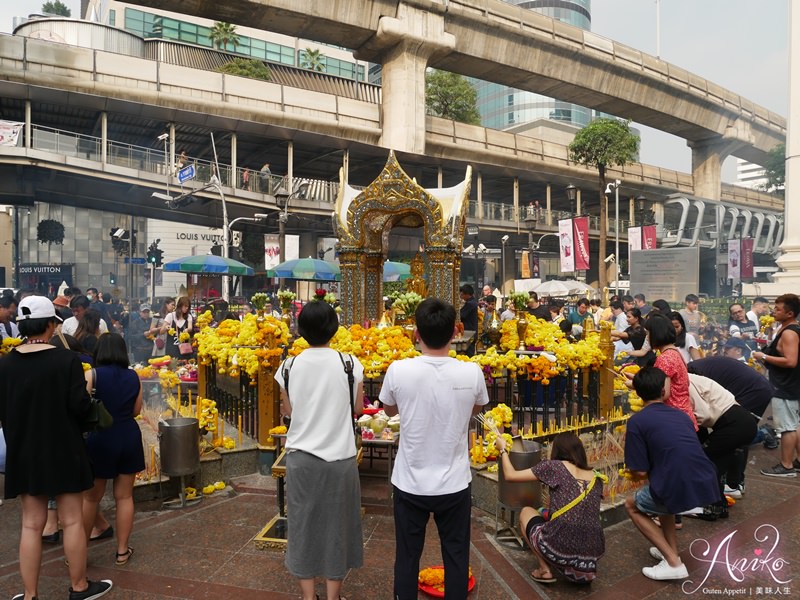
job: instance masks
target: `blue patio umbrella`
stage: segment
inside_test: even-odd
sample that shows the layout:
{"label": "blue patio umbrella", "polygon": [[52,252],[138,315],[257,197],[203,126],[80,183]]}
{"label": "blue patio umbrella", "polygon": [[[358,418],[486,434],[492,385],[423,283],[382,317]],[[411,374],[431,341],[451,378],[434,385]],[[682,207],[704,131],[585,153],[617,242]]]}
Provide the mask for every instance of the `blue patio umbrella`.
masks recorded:
{"label": "blue patio umbrella", "polygon": [[322,260],[309,257],[307,258],[289,260],[279,264],[267,271],[268,276],[287,279],[325,281],[334,281],[338,279],[340,275],[340,270],[338,265]]}

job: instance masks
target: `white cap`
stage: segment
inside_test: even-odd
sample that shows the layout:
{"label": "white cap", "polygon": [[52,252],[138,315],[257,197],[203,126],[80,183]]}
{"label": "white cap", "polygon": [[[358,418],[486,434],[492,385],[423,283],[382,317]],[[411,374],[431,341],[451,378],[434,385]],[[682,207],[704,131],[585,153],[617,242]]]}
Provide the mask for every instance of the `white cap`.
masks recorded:
{"label": "white cap", "polygon": [[29,296],[20,301],[18,308],[17,322],[30,319],[55,318],[60,321],[62,320],[56,313],[54,304],[47,298],[43,296],[37,296]]}

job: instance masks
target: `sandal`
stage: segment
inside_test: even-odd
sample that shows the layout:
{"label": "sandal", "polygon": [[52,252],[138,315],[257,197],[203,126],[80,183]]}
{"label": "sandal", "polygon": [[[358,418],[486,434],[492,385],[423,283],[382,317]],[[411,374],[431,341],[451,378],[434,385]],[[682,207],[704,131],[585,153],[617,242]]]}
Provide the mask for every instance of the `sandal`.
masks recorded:
{"label": "sandal", "polygon": [[531,574],[533,580],[539,583],[550,584],[556,582],[556,578],[548,570],[540,569],[535,569]]}
{"label": "sandal", "polygon": [[124,566],[132,556],[134,550],[130,547],[128,547],[127,551],[123,553],[116,553],[116,559],[115,564],[118,566]]}

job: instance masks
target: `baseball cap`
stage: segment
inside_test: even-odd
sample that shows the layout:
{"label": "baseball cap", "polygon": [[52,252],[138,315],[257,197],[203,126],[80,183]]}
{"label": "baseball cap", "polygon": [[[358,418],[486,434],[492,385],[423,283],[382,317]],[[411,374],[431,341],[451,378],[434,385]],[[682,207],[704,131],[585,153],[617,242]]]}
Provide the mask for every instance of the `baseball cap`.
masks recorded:
{"label": "baseball cap", "polygon": [[738,348],[744,351],[748,351],[749,349],[746,343],[741,338],[733,337],[728,339],[725,344],[725,348]]}
{"label": "baseball cap", "polygon": [[28,296],[19,302],[17,320],[18,321],[33,319],[54,318],[61,322],[62,320],[56,313],[54,303],[44,296]]}
{"label": "baseball cap", "polygon": [[139,311],[142,312],[147,311],[151,311],[151,305],[147,303],[144,303],[139,306]]}

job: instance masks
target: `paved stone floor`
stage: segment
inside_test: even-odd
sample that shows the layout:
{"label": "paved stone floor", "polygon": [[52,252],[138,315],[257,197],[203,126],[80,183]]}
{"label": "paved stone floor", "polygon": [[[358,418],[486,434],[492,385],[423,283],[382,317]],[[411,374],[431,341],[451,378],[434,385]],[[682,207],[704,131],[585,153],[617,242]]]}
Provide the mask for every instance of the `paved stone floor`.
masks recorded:
{"label": "paved stone floor", "polygon": [[[471,565],[478,585],[469,597],[474,600],[551,599],[557,600],[594,599],[675,598],[737,595],[758,598],[800,598],[800,479],[771,479],[758,474],[759,469],[777,462],[777,452],[754,447],[748,468],[746,496],[733,507],[729,520],[710,523],[687,518],[679,536],[680,552],[691,573],[685,584],[654,582],[641,575],[641,567],[653,565],[646,542],[627,520],[606,530],[607,553],[600,563],[599,576],[591,586],[577,587],[561,581],[547,587],[536,583],[527,575],[535,564],[530,552],[504,545],[494,540],[494,517],[474,509]],[[297,585],[284,569],[282,551],[258,549],[252,539],[276,512],[275,484],[271,478],[254,475],[235,480],[229,488],[188,509],[162,510],[160,502],[138,503],[131,544],[137,552],[126,567],[114,566],[114,543],[110,539],[90,544],[89,575],[93,578],[113,578],[114,586],[109,599],[159,600],[168,598],[281,600],[299,597]],[[385,477],[364,477],[363,482],[365,565],[347,576],[342,590],[349,600],[391,599],[393,548],[393,525]],[[20,519],[19,502],[13,499],[0,506],[0,598],[8,598],[21,591],[17,552]],[[68,583],[61,546],[46,546],[40,585],[40,599],[64,598]],[[434,523],[430,525],[422,566],[441,564]],[[324,585],[318,585],[318,591],[324,599]]]}

